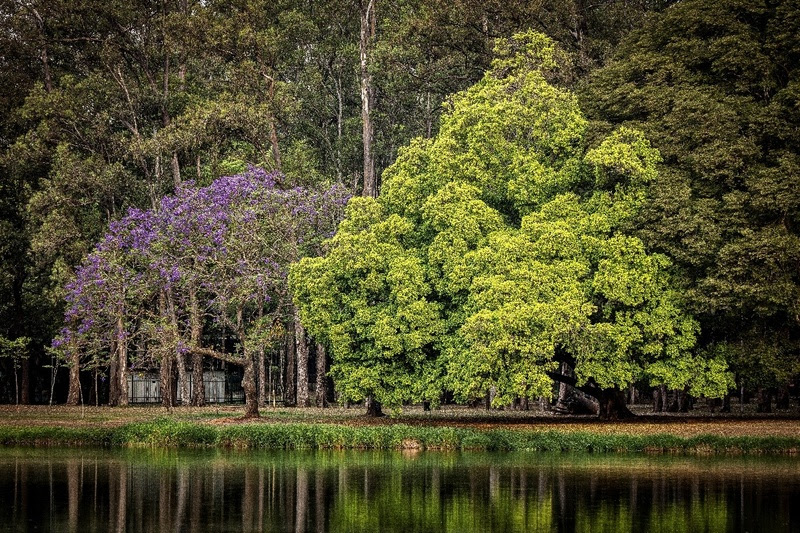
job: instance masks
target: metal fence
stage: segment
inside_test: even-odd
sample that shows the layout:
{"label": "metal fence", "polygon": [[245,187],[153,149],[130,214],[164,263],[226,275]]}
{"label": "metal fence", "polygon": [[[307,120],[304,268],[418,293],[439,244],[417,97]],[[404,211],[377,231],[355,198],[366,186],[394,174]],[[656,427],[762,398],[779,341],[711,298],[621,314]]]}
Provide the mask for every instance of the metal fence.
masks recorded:
{"label": "metal fence", "polygon": [[[203,380],[205,403],[235,403],[244,401],[244,394],[240,380],[235,375],[227,374],[220,370],[204,371]],[[130,403],[161,403],[161,387],[159,375],[154,372],[135,372],[128,375],[128,394]],[[190,397],[194,388],[193,377],[190,372],[187,376]],[[178,386],[176,398],[179,403],[182,399],[181,390]]]}

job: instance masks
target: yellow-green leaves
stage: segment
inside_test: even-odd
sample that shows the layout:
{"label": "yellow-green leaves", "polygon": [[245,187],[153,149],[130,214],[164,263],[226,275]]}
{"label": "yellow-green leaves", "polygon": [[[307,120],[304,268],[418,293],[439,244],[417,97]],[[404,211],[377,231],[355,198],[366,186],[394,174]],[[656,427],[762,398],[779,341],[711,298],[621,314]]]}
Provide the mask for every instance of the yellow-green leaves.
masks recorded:
{"label": "yellow-green leaves", "polygon": [[[542,69],[554,66],[554,44],[542,36],[526,35],[501,47],[501,56],[479,84],[453,97],[442,119],[442,131],[432,140],[415,140],[384,174],[384,188],[377,200],[353,198],[324,259],[303,261],[291,274],[297,302],[310,331],[329,341],[334,361],[332,372],[343,397],[355,400],[371,395],[391,406],[407,400],[436,400],[444,389],[465,401],[493,392],[495,405],[507,404],[517,397],[551,396],[553,384],[550,373],[558,369],[560,357],[573,360],[579,384],[591,381],[600,388],[622,386],[648,375],[663,378],[672,361],[684,366],[694,344],[696,325],[681,309],[667,271],[670,264],[665,256],[648,253],[640,239],[625,233],[626,224],[636,215],[644,198],[644,186],[653,179],[658,155],[639,132],[621,128],[587,154],[583,143],[586,123],[571,94],[547,83]],[[686,383],[695,378],[676,371],[669,381]]]}

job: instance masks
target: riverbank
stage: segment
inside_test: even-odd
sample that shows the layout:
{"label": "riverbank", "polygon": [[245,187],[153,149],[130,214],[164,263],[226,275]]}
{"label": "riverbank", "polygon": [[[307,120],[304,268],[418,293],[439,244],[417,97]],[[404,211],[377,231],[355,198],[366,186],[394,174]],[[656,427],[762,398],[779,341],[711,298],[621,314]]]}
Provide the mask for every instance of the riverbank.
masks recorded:
{"label": "riverbank", "polygon": [[516,451],[654,453],[690,454],[783,454],[800,455],[800,419],[784,417],[694,417],[684,416],[640,417],[631,421],[612,423],[584,417],[557,418],[511,413],[495,413],[473,410],[454,410],[430,414],[411,410],[396,418],[368,419],[355,410],[265,409],[263,419],[252,421],[239,419],[241,407],[213,407],[165,410],[156,408],[78,408],[38,406],[0,409],[0,444],[7,446],[72,446],[197,448],[274,449],[486,450]]}

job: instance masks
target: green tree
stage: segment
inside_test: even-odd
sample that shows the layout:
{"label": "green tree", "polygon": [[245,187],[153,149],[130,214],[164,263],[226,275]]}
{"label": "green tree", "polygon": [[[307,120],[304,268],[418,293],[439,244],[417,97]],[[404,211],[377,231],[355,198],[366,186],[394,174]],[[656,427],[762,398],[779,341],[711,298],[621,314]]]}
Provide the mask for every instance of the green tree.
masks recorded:
{"label": "green tree", "polygon": [[664,157],[658,176],[651,184],[651,199],[638,222],[638,233],[650,248],[673,257],[690,308],[702,325],[701,343],[714,353],[728,353],[742,386],[761,387],[780,385],[800,370],[798,313],[800,240],[797,229],[800,218],[800,143],[796,134],[800,118],[797,106],[800,22],[797,1],[780,1],[771,3],[693,0],[676,4],[624,41],[611,64],[592,75],[581,89],[582,103],[601,132],[622,124],[642,129]]}
{"label": "green tree", "polygon": [[[292,269],[290,280],[305,323],[313,334],[331,344],[333,363],[331,370],[343,399],[358,400],[371,397],[394,408],[411,399],[437,402],[443,389],[453,390],[462,401],[495,391],[494,405],[508,404],[515,397],[551,396],[553,380],[569,382],[601,400],[600,413],[606,417],[625,414],[619,400],[619,388],[641,378],[693,388],[698,393],[723,395],[729,383],[723,360],[707,361],[692,352],[697,328],[694,320],[684,312],[668,271],[668,257],[647,252],[641,240],[625,231],[645,201],[645,186],[655,178],[658,155],[639,132],[621,128],[588,153],[584,141],[586,124],[573,95],[550,84],[564,58],[552,41],[540,34],[528,33],[498,44],[492,68],[478,84],[452,97],[436,138],[414,140],[383,175],[384,186],[377,200],[353,199],[323,258],[304,259]],[[555,371],[562,360],[575,367],[576,378],[569,378]],[[698,380],[696,364],[709,372]]]}

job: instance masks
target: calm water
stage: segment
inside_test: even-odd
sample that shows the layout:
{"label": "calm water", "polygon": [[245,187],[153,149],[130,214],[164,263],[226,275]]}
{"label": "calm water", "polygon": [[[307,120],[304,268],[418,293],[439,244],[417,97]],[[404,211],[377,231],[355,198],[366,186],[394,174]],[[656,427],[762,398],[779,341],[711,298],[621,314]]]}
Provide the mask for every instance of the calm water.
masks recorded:
{"label": "calm water", "polygon": [[664,531],[800,531],[800,458],[682,458],[674,457],[468,453],[278,452],[215,452],[56,450],[0,448],[0,530],[5,531],[270,531],[455,531],[459,533],[491,531]]}

